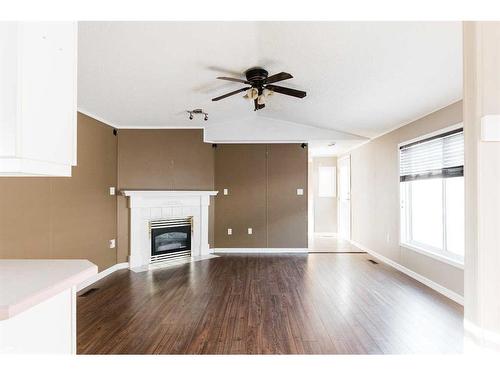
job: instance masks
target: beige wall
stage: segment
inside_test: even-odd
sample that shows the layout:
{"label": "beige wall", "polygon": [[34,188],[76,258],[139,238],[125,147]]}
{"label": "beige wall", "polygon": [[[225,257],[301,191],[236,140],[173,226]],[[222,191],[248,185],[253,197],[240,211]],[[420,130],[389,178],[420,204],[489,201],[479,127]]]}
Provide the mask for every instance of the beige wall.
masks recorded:
{"label": "beige wall", "polygon": [[425,134],[462,122],[462,102],[458,102],[375,139],[351,152],[351,193],[352,215],[352,240],[406,267],[459,294],[463,295],[463,270],[399,246],[399,182],[398,159],[398,144]]}
{"label": "beige wall", "polygon": [[78,165],[72,169],[72,177],[0,177],[0,258],[78,258],[87,259],[98,265],[100,270],[107,268],[116,262],[116,250],[108,248],[108,241],[116,237],[116,196],[109,196],[109,187],[116,185],[117,138],[113,135],[111,127],[78,113],[78,141],[77,148]]}
{"label": "beige wall", "polygon": [[[203,143],[203,129],[171,129],[145,130],[119,129],[118,134],[118,189],[143,189],[186,190],[214,190],[214,150],[211,144]],[[129,254],[129,212],[126,199],[120,196],[118,200],[118,262],[126,262]],[[214,207],[212,203],[210,207],[211,217],[211,227],[209,231],[209,243],[213,245],[213,213]]]}
{"label": "beige wall", "polygon": [[336,167],[337,163],[337,157],[314,157],[312,163],[313,194],[314,216],[314,232],[327,233],[337,233],[337,197],[319,197],[318,176],[318,171],[320,166],[331,166]]}
{"label": "beige wall", "polygon": [[[215,248],[256,248],[260,247],[281,248],[303,248],[307,246],[307,149],[303,149],[297,144],[226,144],[218,146],[215,152],[215,186],[219,193],[215,200]],[[297,197],[296,188],[304,188],[304,195]],[[222,193],[224,188],[229,189],[229,195],[225,196]],[[247,230],[250,226],[253,230],[253,235],[248,235]],[[228,227],[234,231],[232,235],[227,234]]]}

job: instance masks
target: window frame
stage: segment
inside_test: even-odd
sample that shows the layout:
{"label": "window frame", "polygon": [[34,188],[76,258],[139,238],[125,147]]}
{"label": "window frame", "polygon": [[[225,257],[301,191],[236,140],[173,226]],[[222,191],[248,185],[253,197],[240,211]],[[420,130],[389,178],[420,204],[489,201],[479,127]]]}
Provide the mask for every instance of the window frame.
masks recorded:
{"label": "window frame", "polygon": [[[337,170],[336,166],[332,165],[321,165],[319,166],[318,167],[318,197],[323,198],[335,198],[337,195]],[[329,194],[322,194],[321,187],[322,171],[326,170],[324,169],[329,169],[331,172],[331,188],[332,188]]]}
{"label": "window frame", "polygon": [[399,217],[399,246],[414,251],[458,268],[464,269],[464,258],[446,250],[447,246],[446,207],[446,178],[441,178],[442,182],[441,186],[442,192],[442,208],[443,238],[442,249],[436,248],[432,246],[414,241],[412,239],[411,233],[412,229],[411,222],[411,210],[406,207],[407,200],[411,202],[411,181],[405,182],[399,181],[400,161],[400,147],[412,143],[441,135],[453,130],[463,128],[463,123],[459,123],[431,133],[426,134],[398,144],[397,147],[397,168],[398,174],[400,214]]}

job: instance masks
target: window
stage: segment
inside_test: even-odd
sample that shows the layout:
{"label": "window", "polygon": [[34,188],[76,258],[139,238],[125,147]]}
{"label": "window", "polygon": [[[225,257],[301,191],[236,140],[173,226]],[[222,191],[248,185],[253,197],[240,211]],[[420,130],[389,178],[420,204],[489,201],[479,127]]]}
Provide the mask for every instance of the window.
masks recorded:
{"label": "window", "polygon": [[464,146],[463,129],[458,129],[400,146],[400,183],[401,205],[401,243],[409,248],[457,264],[463,264],[464,252],[464,179],[463,174]]}
{"label": "window", "polygon": [[319,197],[336,197],[336,168],[329,166],[320,166],[318,169],[318,193]]}

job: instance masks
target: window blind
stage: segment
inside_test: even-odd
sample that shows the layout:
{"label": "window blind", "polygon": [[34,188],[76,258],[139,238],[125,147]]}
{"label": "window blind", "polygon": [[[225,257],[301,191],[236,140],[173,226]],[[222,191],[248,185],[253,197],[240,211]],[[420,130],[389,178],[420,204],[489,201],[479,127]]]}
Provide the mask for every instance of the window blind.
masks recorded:
{"label": "window blind", "polygon": [[463,176],[464,154],[464,144],[463,129],[458,129],[443,134],[409,144],[400,147],[400,181],[410,181],[419,179],[440,178],[445,178]]}

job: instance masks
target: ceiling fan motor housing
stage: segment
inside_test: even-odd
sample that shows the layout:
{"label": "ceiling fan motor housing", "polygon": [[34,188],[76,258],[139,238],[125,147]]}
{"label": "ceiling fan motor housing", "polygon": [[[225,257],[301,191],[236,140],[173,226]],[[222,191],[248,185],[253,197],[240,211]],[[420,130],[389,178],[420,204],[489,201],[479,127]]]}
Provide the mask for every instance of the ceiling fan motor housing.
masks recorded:
{"label": "ceiling fan motor housing", "polygon": [[268,73],[265,69],[258,67],[253,67],[255,68],[251,68],[246,71],[245,70],[245,74],[247,81],[257,84],[262,84],[263,81],[268,78]]}

